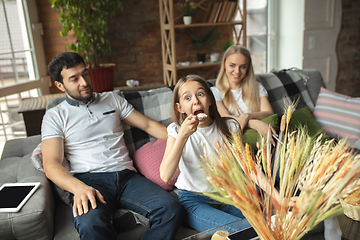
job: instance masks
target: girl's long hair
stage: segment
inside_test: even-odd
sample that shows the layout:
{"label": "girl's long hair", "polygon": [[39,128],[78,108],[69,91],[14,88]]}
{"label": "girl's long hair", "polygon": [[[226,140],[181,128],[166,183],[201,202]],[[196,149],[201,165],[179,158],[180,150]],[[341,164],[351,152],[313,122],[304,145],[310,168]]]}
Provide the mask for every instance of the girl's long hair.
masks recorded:
{"label": "girl's long hair", "polygon": [[[248,59],[248,68],[246,76],[241,82],[242,88],[242,98],[244,102],[248,108],[251,112],[256,112],[260,111],[260,96],[258,87],[256,79],[254,72],[250,53],[247,48],[239,45],[231,45],[225,52],[222,61],[218,76],[216,82],[216,87],[221,93],[223,97],[223,102],[225,106],[228,110],[233,109],[240,115],[242,112],[237,103],[231,91],[229,81],[226,75],[225,65],[227,58],[231,55],[236,53],[241,54]],[[235,114],[235,112],[231,112],[231,114]]]}
{"label": "girl's long hair", "polygon": [[[195,81],[200,83],[204,88],[207,95],[209,96],[211,104],[209,108],[209,117],[215,121],[217,127],[221,133],[228,138],[231,138],[231,133],[228,126],[226,122],[226,118],[222,118],[219,113],[216,106],[216,102],[213,94],[207,82],[201,77],[197,75],[188,75],[185,77],[180,79],[175,86],[173,92],[172,107],[171,118],[172,116],[172,121],[180,126],[184,121],[187,117],[187,113],[180,113],[176,108],[176,103],[179,103],[179,90],[186,82],[191,81]],[[235,120],[233,121],[238,123]]]}

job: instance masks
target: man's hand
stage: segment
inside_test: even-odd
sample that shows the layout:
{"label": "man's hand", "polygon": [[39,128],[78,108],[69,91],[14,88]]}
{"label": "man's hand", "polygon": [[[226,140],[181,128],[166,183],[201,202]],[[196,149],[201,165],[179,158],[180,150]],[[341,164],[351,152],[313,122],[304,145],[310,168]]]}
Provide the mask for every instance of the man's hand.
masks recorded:
{"label": "man's hand", "polygon": [[92,208],[93,209],[97,208],[96,197],[102,204],[106,204],[104,198],[99,191],[89,186],[85,185],[81,189],[77,190],[74,194],[73,209],[73,215],[75,219],[78,215],[81,216],[82,214],[86,214],[89,210],[89,200]]}

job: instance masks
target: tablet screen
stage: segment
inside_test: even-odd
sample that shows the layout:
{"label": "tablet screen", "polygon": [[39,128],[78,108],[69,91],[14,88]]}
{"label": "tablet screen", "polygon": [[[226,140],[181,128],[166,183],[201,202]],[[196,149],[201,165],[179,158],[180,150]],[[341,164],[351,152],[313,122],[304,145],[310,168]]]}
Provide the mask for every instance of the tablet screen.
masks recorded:
{"label": "tablet screen", "polygon": [[15,183],[11,184],[4,184],[0,189],[0,212],[16,212],[20,210],[20,209],[35,191],[39,185],[39,183]]}

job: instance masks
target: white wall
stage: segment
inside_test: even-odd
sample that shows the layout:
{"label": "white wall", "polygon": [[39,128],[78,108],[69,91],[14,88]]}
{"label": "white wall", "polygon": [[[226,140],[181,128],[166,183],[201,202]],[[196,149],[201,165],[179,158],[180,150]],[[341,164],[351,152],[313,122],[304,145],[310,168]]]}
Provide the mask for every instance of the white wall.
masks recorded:
{"label": "white wall", "polygon": [[270,30],[269,39],[269,53],[271,57],[269,60],[268,69],[271,70],[273,69],[278,70],[294,67],[301,69],[303,66],[303,45],[304,23],[304,12],[305,0],[269,0],[270,13],[269,18],[269,32]]}

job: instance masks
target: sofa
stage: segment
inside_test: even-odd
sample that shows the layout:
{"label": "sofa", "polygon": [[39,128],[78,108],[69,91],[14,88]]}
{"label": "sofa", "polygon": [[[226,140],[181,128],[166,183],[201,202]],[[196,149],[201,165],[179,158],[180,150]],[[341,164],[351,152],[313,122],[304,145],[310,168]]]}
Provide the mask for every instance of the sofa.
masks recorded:
{"label": "sofa", "polygon": [[[47,179],[42,171],[34,165],[34,151],[41,141],[40,136],[36,135],[22,139],[9,140],[5,144],[0,163],[0,185],[9,182],[41,182],[40,187],[18,213],[0,213],[0,239],[58,239],[80,239],[73,225],[70,206],[66,203],[66,195]],[[317,99],[321,89],[325,87],[322,77],[319,71],[315,69],[290,69],[281,71],[255,75],[268,91],[270,102],[275,112],[281,117],[284,107],[284,96],[288,96],[291,101],[298,100],[297,109],[307,108],[310,112],[314,113]],[[170,114],[173,87],[163,87],[161,88],[144,91],[125,92],[114,90],[129,101],[137,110],[149,117],[167,126],[171,121]],[[147,219],[127,210],[120,209],[114,214],[113,223],[118,232],[118,239],[140,239],[143,232],[147,227]],[[133,157],[147,145],[156,142],[154,138],[142,131],[125,125],[125,140],[131,156]],[[176,239],[180,239],[196,233],[196,231],[184,225],[179,229]],[[149,166],[143,166],[144,161],[138,161],[134,163],[144,176],[156,175],[156,167],[151,174],[147,172]],[[57,98],[49,101],[48,108],[53,106],[64,100],[64,98]],[[162,186],[172,194],[176,195],[176,190],[172,185]],[[215,79],[207,80],[211,86],[215,83]],[[142,156],[148,157],[150,153],[142,151]]]}

